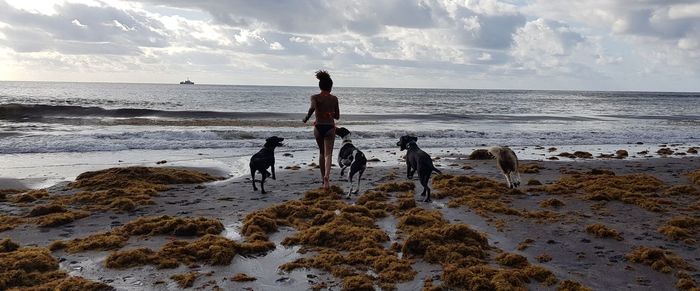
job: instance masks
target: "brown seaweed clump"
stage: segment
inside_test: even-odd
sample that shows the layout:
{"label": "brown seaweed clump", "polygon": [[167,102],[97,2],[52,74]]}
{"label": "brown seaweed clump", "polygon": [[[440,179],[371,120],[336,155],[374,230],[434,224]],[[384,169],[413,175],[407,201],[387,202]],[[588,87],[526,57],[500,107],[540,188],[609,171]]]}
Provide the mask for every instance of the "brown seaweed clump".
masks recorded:
{"label": "brown seaweed clump", "polygon": [[189,288],[193,286],[195,281],[200,275],[198,272],[187,272],[187,273],[172,275],[170,278],[176,282],[180,288]]}
{"label": "brown seaweed clump", "polygon": [[658,150],[657,151],[656,153],[662,156],[670,155],[674,153],[675,152],[671,149],[669,148],[662,148]]}
{"label": "brown seaweed clump", "polygon": [[611,228],[610,228],[603,224],[597,223],[589,225],[586,228],[586,232],[595,236],[599,238],[613,238],[619,241],[624,240],[624,239],[620,234],[619,232]]}
{"label": "brown seaweed clump", "polygon": [[663,225],[657,230],[672,240],[684,240],[690,244],[695,243],[695,240],[691,238],[697,233],[698,228],[700,228],[700,218],[693,217],[687,216],[677,216],[673,217]]}
{"label": "brown seaweed clump", "polygon": [[519,216],[525,218],[534,219],[539,222],[558,220],[562,215],[551,211],[529,211],[525,209],[519,210],[511,207],[512,200],[511,196],[523,194],[518,189],[510,189],[504,184],[491,179],[480,176],[465,176],[439,175],[434,178],[433,182],[433,186],[436,191],[434,194],[436,198],[453,197],[448,203],[449,207],[467,206],[483,217],[491,218],[493,213]]}
{"label": "brown seaweed clump", "polygon": [[0,290],[31,287],[35,290],[113,290],[113,288],[102,283],[92,282],[79,277],[70,277],[64,272],[59,269],[58,261],[52,256],[50,251],[46,248],[28,247],[20,247],[16,244],[8,240],[3,240],[1,244],[5,246],[0,251]]}
{"label": "brown seaweed clump", "polygon": [[162,268],[175,268],[181,264],[190,265],[202,263],[212,265],[228,265],[236,254],[247,255],[260,253],[256,246],[237,242],[218,235],[208,234],[194,241],[177,240],[169,242],[162,246],[158,252],[145,248],[140,248],[123,251],[114,252],[109,255],[105,261],[106,266],[110,268],[122,269],[144,265],[152,265]]}
{"label": "brown seaweed clump", "polygon": [[640,174],[618,175],[606,170],[597,170],[595,169],[587,173],[569,172],[553,184],[539,187],[533,187],[528,190],[532,192],[544,192],[558,195],[580,193],[580,197],[586,200],[597,201],[610,201],[614,200],[636,205],[649,211],[658,212],[664,211],[666,205],[674,204],[671,201],[658,197],[660,192],[666,188],[665,184],[657,178],[646,174]]}
{"label": "brown seaweed clump", "polygon": [[561,153],[556,156],[571,158],[572,159],[580,158],[581,159],[588,159],[593,158],[593,155],[591,153],[582,151],[575,151],[574,153],[564,152]]}
{"label": "brown seaweed clump", "polygon": [[700,185],[700,169],[698,169],[688,174],[688,176],[693,183],[697,185]]}
{"label": "brown seaweed clump", "polygon": [[389,182],[379,185],[374,189],[378,191],[391,192],[401,192],[410,191],[415,189],[415,185],[413,181],[404,181],[400,182]]}
{"label": "brown seaweed clump", "polygon": [[79,238],[68,241],[55,241],[48,247],[53,250],[64,249],[68,252],[73,253],[91,250],[112,250],[119,249],[125,245],[131,235],[163,235],[186,236],[202,236],[208,234],[219,234],[224,228],[222,223],[215,219],[202,217],[177,217],[164,215],[162,216],[152,216],[142,217],[129,222],[123,226],[117,227],[108,232],[98,234],[94,234],[84,238]]}
{"label": "brown seaweed clump", "polygon": [[559,291],[591,291],[591,289],[581,284],[581,283],[569,280],[564,280],[557,286],[556,290]]}
{"label": "brown seaweed clump", "polygon": [[57,198],[63,204],[81,204],[91,209],[100,210],[113,209],[121,211],[133,211],[137,204],[153,204],[151,197],[157,195],[157,192],[168,190],[170,185],[177,184],[191,184],[208,182],[217,180],[222,178],[212,176],[208,174],[192,170],[168,168],[136,167],[128,167],[124,168],[112,168],[98,171],[86,172],[78,176],[69,186],[83,191],[69,196]]}
{"label": "brown seaweed clump", "polygon": [[408,234],[401,247],[403,254],[408,257],[423,258],[426,262],[443,265],[442,281],[444,286],[438,287],[426,282],[426,287],[430,286],[434,290],[450,289],[485,290],[516,290],[525,288],[532,279],[550,286],[558,281],[552,273],[544,268],[530,265],[525,257],[515,254],[502,254],[495,258],[496,262],[507,267],[502,269],[493,268],[488,266],[489,253],[490,247],[485,235],[473,230],[464,224],[452,224],[443,219],[440,211],[415,208],[405,213],[399,220],[398,228]]}
{"label": "brown seaweed clump", "polygon": [[14,203],[30,203],[42,199],[49,197],[49,192],[45,189],[40,189],[36,190],[32,190],[14,195],[10,197],[6,197],[6,201],[7,200]]}
{"label": "brown seaweed clump", "polygon": [[678,278],[676,283],[675,286],[678,290],[684,290],[697,291],[698,289],[698,285],[697,283],[692,276],[687,273],[683,272],[678,272],[676,275],[677,279]]}
{"label": "brown seaweed clump", "polygon": [[90,215],[90,212],[82,211],[67,211],[65,212],[53,213],[41,216],[36,219],[36,224],[41,227],[54,227],[64,225],[72,222],[79,219],[84,218]]}
{"label": "brown seaweed clump", "polygon": [[541,165],[536,163],[531,163],[527,164],[523,164],[519,165],[518,170],[519,172],[526,173],[539,173],[541,169],[543,169],[545,168]]}
{"label": "brown seaweed clump", "polygon": [[257,278],[250,276],[244,273],[239,273],[235,275],[229,280],[236,282],[245,282],[256,281],[257,279]]}
{"label": "brown seaweed clump", "polygon": [[668,250],[661,250],[663,249],[641,246],[635,248],[625,256],[627,259],[635,263],[640,263],[651,266],[654,270],[669,274],[673,269],[677,269],[691,271],[696,271],[693,267],[679,256]]}
{"label": "brown seaweed clump", "polygon": [[21,217],[5,215],[0,215],[0,232],[11,230],[24,223],[24,221]]}
{"label": "brown seaweed clump", "polygon": [[556,198],[549,198],[539,202],[540,207],[546,207],[557,208],[561,207],[565,205],[565,203],[560,200]]}
{"label": "brown seaweed clump", "polygon": [[489,153],[487,149],[476,149],[469,155],[468,159],[471,160],[488,160],[493,159],[493,156]]}
{"label": "brown seaweed clump", "polygon": [[696,188],[691,185],[675,185],[670,187],[663,191],[662,195],[667,196],[692,195],[690,196],[700,196],[700,192]]}
{"label": "brown seaweed clump", "polygon": [[[343,289],[350,290],[368,288],[373,291],[375,281],[384,288],[393,289],[396,283],[412,280],[416,273],[411,267],[412,261],[400,258],[394,250],[387,249],[382,245],[389,241],[389,236],[376,226],[377,211],[390,211],[394,207],[387,204],[388,193],[375,190],[369,191],[359,197],[356,205],[349,205],[341,199],[342,190],[331,187],[331,191],[315,190],[307,192],[301,201],[291,201],[252,213],[246,218],[242,232],[263,235],[276,229],[278,225],[292,226],[299,231],[286,239],[281,244],[290,245],[302,245],[304,249],[318,250],[317,254],[311,257],[300,259],[280,266],[281,271],[289,271],[300,268],[314,268],[326,271],[343,280]],[[367,269],[373,270],[377,277],[365,275]]]}

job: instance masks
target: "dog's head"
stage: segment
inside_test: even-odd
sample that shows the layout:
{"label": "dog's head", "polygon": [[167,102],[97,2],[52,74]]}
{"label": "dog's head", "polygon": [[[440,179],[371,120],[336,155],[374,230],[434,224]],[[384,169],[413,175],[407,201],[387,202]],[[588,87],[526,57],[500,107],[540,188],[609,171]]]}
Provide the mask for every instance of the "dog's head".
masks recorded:
{"label": "dog's head", "polygon": [[345,137],[350,135],[351,134],[349,130],[343,127],[340,127],[335,130],[336,135],[342,138],[346,138]]}
{"label": "dog's head", "polygon": [[407,136],[402,136],[397,144],[397,146],[399,146],[401,151],[402,151],[408,148],[408,144],[412,142],[417,142],[418,138],[414,136],[410,136],[406,135]]}
{"label": "dog's head", "polygon": [[285,139],[276,136],[272,136],[272,137],[267,138],[264,147],[270,147],[274,148],[279,146],[283,146],[282,141]]}

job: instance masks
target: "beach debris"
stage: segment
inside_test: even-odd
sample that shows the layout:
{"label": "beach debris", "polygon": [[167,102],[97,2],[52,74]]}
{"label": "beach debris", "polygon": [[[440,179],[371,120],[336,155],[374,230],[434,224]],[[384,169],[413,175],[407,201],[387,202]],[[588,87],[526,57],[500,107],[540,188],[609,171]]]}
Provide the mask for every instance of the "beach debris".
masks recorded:
{"label": "beach debris", "polygon": [[671,251],[652,247],[641,246],[633,248],[633,250],[626,254],[626,258],[630,261],[635,263],[639,263],[651,266],[655,270],[664,273],[670,273],[674,269],[690,271],[695,271],[695,268],[682,258]]}
{"label": "beach debris", "polygon": [[166,164],[167,162],[167,160],[160,160],[162,161],[157,161],[156,163],[157,165]]}
{"label": "beach debris", "polygon": [[670,155],[674,153],[675,152],[671,149],[669,148],[662,148],[658,150],[657,151],[656,153],[662,156]]}
{"label": "beach debris", "polygon": [[688,176],[693,183],[697,185],[700,185],[700,169],[698,169],[688,174]]}
{"label": "beach debris", "polygon": [[617,158],[622,159],[623,159],[629,156],[629,154],[627,150],[619,149],[621,150],[617,150],[615,154]]}
{"label": "beach debris", "polygon": [[487,149],[476,149],[469,155],[468,159],[471,160],[488,160],[493,159],[493,156],[489,153]]}
{"label": "beach debris", "polygon": [[578,197],[585,200],[598,201],[610,201],[614,200],[636,205],[649,211],[658,212],[664,211],[666,205],[670,205],[675,204],[671,201],[659,197],[658,193],[667,188],[663,181],[653,176],[646,174],[628,174],[619,176],[608,170],[594,169],[588,172],[566,171],[564,176],[554,183],[541,186],[532,187],[527,190],[530,192],[542,192],[559,195],[570,194],[579,194]]}
{"label": "beach debris", "polygon": [[410,191],[415,189],[415,183],[412,181],[402,181],[400,182],[388,182],[375,187],[375,189],[379,191],[392,192],[399,192]]}
{"label": "beach debris", "polygon": [[535,258],[538,262],[543,263],[551,261],[552,259],[551,255],[550,255],[546,253],[543,253],[535,257]]}
{"label": "beach debris", "polygon": [[530,245],[536,241],[530,238],[527,238],[519,243],[516,248],[517,250],[522,251],[528,248],[529,248]]}
{"label": "beach debris", "polygon": [[562,201],[556,198],[550,198],[542,200],[537,204],[541,205],[539,206],[544,208],[549,207],[554,208],[558,208],[565,205],[566,204]]}
{"label": "beach debris", "polygon": [[539,173],[541,169],[545,169],[544,166],[541,165],[536,163],[531,163],[527,164],[523,164],[519,165],[518,170],[519,171],[523,173]]}
{"label": "beach debris", "polygon": [[125,245],[131,235],[156,235],[189,236],[203,236],[209,234],[219,234],[224,230],[224,226],[216,219],[201,217],[178,217],[163,215],[165,216],[153,216],[141,217],[104,233],[94,234],[84,238],[78,238],[67,241],[54,241],[49,247],[52,251],[63,249],[70,253],[82,252],[89,250],[112,250],[119,249]]}
{"label": "beach debris", "polygon": [[687,151],[687,153],[692,154],[698,154],[698,149],[695,147],[689,147]]}
{"label": "beach debris", "polygon": [[564,280],[557,286],[556,290],[559,291],[590,291],[593,289],[588,288],[581,284],[581,283],[569,280]]}
{"label": "beach debris", "polygon": [[625,240],[624,239],[619,232],[603,224],[599,223],[594,223],[596,224],[591,224],[586,227],[586,232],[595,236],[599,238],[613,238],[619,241]]}
{"label": "beach debris", "polygon": [[230,278],[231,281],[238,282],[246,282],[255,281],[258,279],[247,274],[243,273],[238,273]]}
{"label": "beach debris", "polygon": [[200,275],[198,272],[189,272],[180,274],[172,275],[170,278],[176,282],[180,288],[189,288],[193,286],[195,281]]}
{"label": "beach debris", "polygon": [[574,153],[564,152],[561,153],[556,156],[571,158],[572,159],[580,158],[581,159],[589,159],[593,157],[593,156],[591,153],[582,151],[575,151]]}
{"label": "beach debris", "polygon": [[551,147],[546,150],[549,152],[554,152],[558,150],[556,147]]}
{"label": "beach debris", "polygon": [[662,226],[658,228],[658,231],[663,234],[668,238],[675,241],[679,240],[683,240],[688,244],[694,244],[695,240],[691,238],[697,233],[700,228],[700,217],[682,216],[674,216],[669,220],[665,222]]}
{"label": "beach debris", "polygon": [[692,291],[697,290],[698,285],[697,283],[691,275],[685,272],[678,272],[676,275],[677,279],[678,277],[675,287],[680,290],[688,290]]}
{"label": "beach debris", "polygon": [[559,160],[559,158],[554,156],[546,158],[549,160]]}
{"label": "beach debris", "polygon": [[49,197],[49,192],[45,189],[39,189],[37,190],[31,190],[13,195],[8,197],[6,195],[6,200],[10,202],[17,203],[30,203],[42,199]]}
{"label": "beach debris", "polygon": [[72,277],[60,270],[58,260],[52,256],[49,249],[36,247],[21,247],[8,239],[0,241],[0,290],[5,290],[17,288],[30,288],[34,290],[113,290],[114,288],[102,283],[89,281],[81,277]]}
{"label": "beach debris", "polygon": [[540,180],[535,179],[529,179],[526,184],[526,185],[531,186],[538,186],[543,184],[539,181]]}
{"label": "beach debris", "polygon": [[7,215],[0,215],[0,232],[11,230],[24,223],[24,219],[20,217]]}

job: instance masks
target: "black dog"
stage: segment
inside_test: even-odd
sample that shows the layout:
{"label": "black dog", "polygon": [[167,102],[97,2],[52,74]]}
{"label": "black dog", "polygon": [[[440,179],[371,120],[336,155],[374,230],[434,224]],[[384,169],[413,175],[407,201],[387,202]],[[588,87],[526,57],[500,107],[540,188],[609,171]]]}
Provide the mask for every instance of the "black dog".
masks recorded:
{"label": "black dog", "polygon": [[[360,182],[362,175],[366,169],[367,160],[364,154],[352,144],[350,137],[350,131],[343,127],[336,129],[336,135],[341,136],[343,144],[338,155],[338,164],[341,168],[340,176],[343,176],[346,168],[350,167],[348,175],[348,182],[350,185],[350,189],[347,196],[349,198],[351,194],[356,194],[359,192]],[[357,189],[353,190],[353,176],[358,173]]]}
{"label": "black dog", "polygon": [[[255,171],[261,172],[262,178],[260,182],[261,189],[261,193],[265,195],[264,183],[267,177],[271,176],[273,180],[276,180],[275,173],[275,164],[274,149],[279,146],[284,146],[281,142],[285,139],[274,136],[266,139],[266,142],[260,151],[251,157],[250,164],[251,178],[254,191],[258,191],[255,182]],[[267,171],[268,168],[271,168],[272,173]]]}
{"label": "black dog", "polygon": [[416,169],[418,172],[420,182],[424,189],[420,196],[426,196],[423,202],[431,202],[431,191],[428,185],[433,170],[439,174],[442,172],[434,167],[431,157],[417,146],[416,142],[419,138],[412,136],[402,136],[397,144],[400,148],[400,151],[407,150],[406,158],[407,170],[407,178],[412,179]]}

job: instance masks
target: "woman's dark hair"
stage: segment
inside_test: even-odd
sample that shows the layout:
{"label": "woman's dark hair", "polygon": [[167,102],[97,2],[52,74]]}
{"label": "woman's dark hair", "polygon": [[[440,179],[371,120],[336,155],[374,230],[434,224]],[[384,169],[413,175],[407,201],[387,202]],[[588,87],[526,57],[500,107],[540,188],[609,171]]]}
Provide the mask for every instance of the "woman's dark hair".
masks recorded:
{"label": "woman's dark hair", "polygon": [[333,82],[328,72],[324,70],[318,70],[315,75],[316,77],[319,81],[319,88],[322,90],[327,91],[331,91],[333,84]]}

